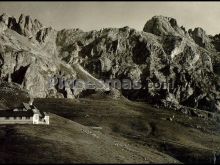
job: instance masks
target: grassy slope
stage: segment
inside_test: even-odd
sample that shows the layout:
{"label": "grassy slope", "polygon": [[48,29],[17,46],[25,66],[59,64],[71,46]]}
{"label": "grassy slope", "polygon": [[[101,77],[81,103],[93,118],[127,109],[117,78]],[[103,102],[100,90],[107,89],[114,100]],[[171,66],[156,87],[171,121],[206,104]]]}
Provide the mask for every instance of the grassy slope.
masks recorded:
{"label": "grassy slope", "polygon": [[140,145],[135,145],[122,138],[119,138],[108,135],[77,123],[63,118],[56,115],[50,114],[51,118],[51,123],[49,126],[43,125],[13,125],[1,126],[0,133],[0,163],[76,163],[139,163],[160,162],[158,163],[167,162],[173,163],[177,161],[169,156],[153,150],[148,147],[144,147]]}
{"label": "grassy slope", "polygon": [[29,96],[27,91],[21,90],[21,87],[18,87],[20,86],[14,83],[0,82],[0,110],[3,109],[5,109],[17,107],[23,102],[28,102],[29,100]]}
{"label": "grassy slope", "polygon": [[[122,137],[127,139],[132,143],[138,144],[142,146],[147,146],[160,151],[161,152],[168,154],[181,161],[186,163],[189,162],[209,162],[213,157],[213,151],[219,151],[220,143],[220,123],[216,123],[215,121],[202,119],[197,117],[190,117],[178,112],[172,111],[155,109],[144,103],[137,103],[126,101],[100,100],[81,99],[80,102],[76,102],[69,100],[55,100],[51,99],[47,100],[36,100],[35,103],[39,108],[59,115],[87,126],[96,126],[103,127],[102,132],[105,134],[109,134],[115,137]],[[174,115],[175,117],[173,121],[166,120]]]}

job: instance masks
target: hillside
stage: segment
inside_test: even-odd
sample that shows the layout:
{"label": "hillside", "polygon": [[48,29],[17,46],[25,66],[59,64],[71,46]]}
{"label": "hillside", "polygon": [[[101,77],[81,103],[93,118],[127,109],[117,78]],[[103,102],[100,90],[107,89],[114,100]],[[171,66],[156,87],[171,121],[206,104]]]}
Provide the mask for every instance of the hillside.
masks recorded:
{"label": "hillside", "polygon": [[159,152],[155,150],[131,143],[124,139],[112,136],[92,129],[67,119],[60,117],[56,115],[50,114],[51,120],[51,124],[48,126],[21,125],[11,126],[1,126],[0,137],[0,143],[2,147],[0,149],[0,163],[72,163],[107,163],[105,162],[114,163],[152,163],[161,162],[174,163],[178,161],[167,155]]}
{"label": "hillside", "polygon": [[[19,107],[22,102],[27,102],[34,97],[34,104],[38,109],[50,113],[50,125],[0,125],[0,163],[209,163],[220,162],[220,46],[220,37],[219,33],[213,36],[206,34],[205,30],[199,27],[189,30],[179,25],[176,19],[164,16],[154,16],[143,25],[143,30],[139,31],[127,26],[119,28],[105,28],[85,32],[79,29],[67,29],[57,30],[52,27],[47,27],[38,20],[22,13],[18,19],[5,13],[0,16],[0,110]],[[75,86],[79,80],[83,81],[81,88]],[[87,88],[86,83],[94,84],[95,88]],[[131,83],[127,86],[120,85],[125,80]],[[119,88],[114,81],[120,84]],[[135,88],[138,84],[141,88]]]}
{"label": "hillside", "polygon": [[28,91],[23,90],[19,85],[14,83],[0,82],[0,110],[2,110],[16,107],[20,106],[22,102],[28,102],[29,100],[29,95]]}
{"label": "hillside", "polygon": [[121,138],[130,144],[134,144],[139,146],[139,148],[146,147],[145,152],[149,148],[166,154],[183,163],[211,163],[213,160],[213,152],[216,152],[217,162],[219,161],[220,131],[220,115],[216,121],[210,115],[203,118],[198,115],[188,115],[179,112],[166,109],[156,109],[145,103],[141,102],[134,102],[108,99],[104,97],[101,99],[94,99],[88,98],[77,101],[73,101],[70,99],[62,100],[64,99],[37,99],[34,103],[37,107],[43,110],[63,117],[91,128],[98,128],[94,130],[99,131],[108,136]]}

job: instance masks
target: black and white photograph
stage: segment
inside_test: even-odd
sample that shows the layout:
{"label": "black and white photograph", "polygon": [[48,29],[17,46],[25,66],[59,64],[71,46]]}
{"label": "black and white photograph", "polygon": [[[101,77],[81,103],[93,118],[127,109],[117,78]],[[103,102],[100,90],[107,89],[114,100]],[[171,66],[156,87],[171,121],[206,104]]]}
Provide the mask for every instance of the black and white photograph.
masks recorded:
{"label": "black and white photograph", "polygon": [[200,164],[220,164],[220,15],[220,2],[214,1],[207,2],[185,1],[117,1],[62,1],[0,1],[0,164],[46,164],[53,163],[60,164],[69,163],[74,164],[91,163],[108,164],[187,164],[191,163]]}

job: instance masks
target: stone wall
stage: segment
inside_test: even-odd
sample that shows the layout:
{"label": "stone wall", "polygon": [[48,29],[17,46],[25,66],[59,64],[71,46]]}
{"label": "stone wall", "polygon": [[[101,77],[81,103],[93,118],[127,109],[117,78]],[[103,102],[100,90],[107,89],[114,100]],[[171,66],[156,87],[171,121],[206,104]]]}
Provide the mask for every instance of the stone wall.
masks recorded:
{"label": "stone wall", "polygon": [[4,117],[0,117],[0,124],[33,124],[33,117],[28,118],[26,117],[15,117],[17,118],[11,117],[8,118]]}

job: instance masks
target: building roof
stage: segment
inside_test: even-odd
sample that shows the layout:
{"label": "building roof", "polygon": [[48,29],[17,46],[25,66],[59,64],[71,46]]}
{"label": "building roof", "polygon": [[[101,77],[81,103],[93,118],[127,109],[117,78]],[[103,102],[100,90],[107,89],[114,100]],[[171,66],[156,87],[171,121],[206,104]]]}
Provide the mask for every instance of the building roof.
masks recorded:
{"label": "building roof", "polygon": [[23,103],[24,108],[27,110],[28,110],[32,109],[30,105],[26,103]]}
{"label": "building roof", "polygon": [[43,118],[46,114],[47,116],[47,114],[37,109],[35,106],[27,104],[28,103],[23,103],[23,106],[22,107],[18,107],[14,109],[4,110],[0,110],[0,117],[30,117],[34,115],[34,114],[38,114],[40,118]]}
{"label": "building roof", "polygon": [[0,117],[29,117],[33,116],[33,112],[30,110],[24,111],[20,111],[6,110],[0,110]]}

